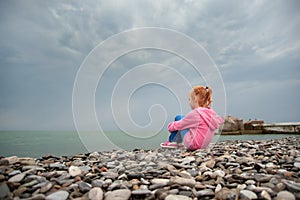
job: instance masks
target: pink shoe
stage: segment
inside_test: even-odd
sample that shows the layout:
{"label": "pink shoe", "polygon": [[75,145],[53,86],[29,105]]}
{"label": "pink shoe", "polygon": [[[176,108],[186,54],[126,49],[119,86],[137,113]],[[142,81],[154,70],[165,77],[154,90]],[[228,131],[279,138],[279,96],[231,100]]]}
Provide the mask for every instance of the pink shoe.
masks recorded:
{"label": "pink shoe", "polygon": [[178,146],[179,145],[175,142],[171,142],[167,141],[163,143],[162,142],[160,146],[164,148],[177,148]]}

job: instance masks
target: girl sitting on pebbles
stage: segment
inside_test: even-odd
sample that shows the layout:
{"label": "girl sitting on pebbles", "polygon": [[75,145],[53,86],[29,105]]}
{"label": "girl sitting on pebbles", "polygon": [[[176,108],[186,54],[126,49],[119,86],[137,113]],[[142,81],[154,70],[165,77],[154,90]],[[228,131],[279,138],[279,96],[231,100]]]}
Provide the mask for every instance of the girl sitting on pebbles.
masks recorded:
{"label": "girl sitting on pebbles", "polygon": [[168,141],[161,144],[161,147],[166,148],[177,148],[179,144],[183,142],[185,147],[190,150],[194,150],[204,148],[206,148],[212,139],[214,135],[214,131],[222,124],[224,120],[220,116],[216,114],[214,110],[210,108],[212,91],[211,88],[202,86],[194,86],[191,90],[189,94],[189,103],[192,110],[184,116],[180,115],[175,117],[175,121],[168,124],[168,131],[171,132]]}

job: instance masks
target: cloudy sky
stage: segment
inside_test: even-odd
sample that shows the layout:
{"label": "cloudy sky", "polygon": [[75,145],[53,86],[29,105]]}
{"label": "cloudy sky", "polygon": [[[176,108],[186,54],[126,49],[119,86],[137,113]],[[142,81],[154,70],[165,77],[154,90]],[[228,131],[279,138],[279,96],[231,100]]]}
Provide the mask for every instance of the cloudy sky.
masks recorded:
{"label": "cloudy sky", "polygon": [[[212,0],[195,1],[191,0],[181,1],[176,0],[150,1],[131,0],[115,1],[23,1],[0,1],[0,130],[75,130],[72,107],[74,86],[84,61],[99,44],[109,38],[122,32],[147,27],[156,27],[175,31],[192,39],[204,48],[217,67],[218,73],[213,76],[220,77],[224,84],[214,88],[214,108],[222,115],[231,115],[247,119],[251,118],[263,119],[268,122],[300,121],[299,101],[300,97],[300,22],[300,1],[218,1]],[[200,83],[204,85],[209,77],[199,77],[183,59],[169,52],[152,49],[142,49],[121,56],[98,78],[94,93],[94,102],[82,100],[82,106],[95,108],[95,113],[103,129],[112,130],[130,118],[139,126],[146,126],[149,122],[163,126],[178,112],[185,113],[189,111],[188,102],[177,100],[188,94],[188,86]],[[119,96],[112,92],[117,84],[125,88],[132,87],[137,89],[132,93],[118,91]],[[137,66],[145,67],[133,79],[125,76],[127,72],[133,69]],[[82,115],[81,123],[88,129],[93,129],[90,118]],[[225,101],[219,94],[223,87],[226,94]],[[146,80],[150,83],[144,85],[137,80]],[[104,67],[97,63],[94,67],[98,69]],[[183,79],[178,81],[175,71]],[[85,76],[94,76],[93,70]],[[157,38],[151,38],[155,44]],[[223,102],[226,102],[224,114]]]}

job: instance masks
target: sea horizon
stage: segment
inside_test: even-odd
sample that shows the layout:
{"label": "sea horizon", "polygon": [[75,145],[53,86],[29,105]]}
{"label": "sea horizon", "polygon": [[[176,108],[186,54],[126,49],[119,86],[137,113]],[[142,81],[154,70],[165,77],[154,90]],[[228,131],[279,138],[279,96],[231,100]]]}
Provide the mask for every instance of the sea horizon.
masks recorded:
{"label": "sea horizon", "polygon": [[[0,133],[0,155],[5,157],[9,156],[32,157],[38,158],[45,155],[62,156],[69,156],[79,154],[90,153],[80,138],[79,134],[75,131],[36,131],[38,130],[30,131],[29,130],[23,131],[18,130],[16,131],[2,131]],[[105,132],[110,134],[109,138],[118,148],[107,149],[103,150],[99,147],[99,151],[109,151],[121,149],[130,151],[136,149],[141,149],[150,150],[159,148],[161,143],[167,140],[168,136],[167,132],[161,132],[150,138],[141,139],[133,138],[121,132],[112,132]],[[213,143],[226,140],[254,140],[277,139],[292,136],[300,136],[296,134],[259,134],[255,135],[251,134],[252,135],[214,135]],[[87,133],[91,133],[89,130]],[[97,134],[97,131],[93,133]]]}

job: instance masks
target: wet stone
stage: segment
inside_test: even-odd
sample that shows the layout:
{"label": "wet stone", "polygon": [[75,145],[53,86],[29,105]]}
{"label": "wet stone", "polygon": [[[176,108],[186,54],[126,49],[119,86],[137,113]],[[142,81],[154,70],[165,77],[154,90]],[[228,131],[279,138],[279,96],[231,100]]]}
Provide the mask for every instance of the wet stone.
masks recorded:
{"label": "wet stone", "polygon": [[110,172],[102,172],[101,175],[105,178],[110,179],[114,179],[118,178],[119,174],[118,173]]}
{"label": "wet stone", "polygon": [[47,196],[46,196],[45,200],[66,200],[68,198],[69,194],[67,191],[61,190],[56,192],[55,192]]}
{"label": "wet stone", "polygon": [[106,183],[102,180],[97,179],[99,180],[93,180],[91,183],[92,187],[100,187],[100,188]]}
{"label": "wet stone", "polygon": [[48,166],[51,168],[61,169],[65,169],[66,166],[64,164],[58,163],[52,163]]}
{"label": "wet stone", "polygon": [[84,173],[89,172],[91,169],[91,167],[86,165],[82,165],[84,166],[79,166],[79,169]]}
{"label": "wet stone", "polygon": [[252,180],[247,180],[245,183],[248,185],[252,185],[256,184],[256,181]]}
{"label": "wet stone", "polygon": [[43,193],[45,193],[50,190],[53,186],[54,185],[50,182],[47,183],[40,188],[40,192]]}
{"label": "wet stone", "polygon": [[240,164],[238,163],[226,163],[225,166],[228,167],[240,167]]}
{"label": "wet stone", "polygon": [[205,189],[203,190],[197,191],[196,195],[198,198],[207,197],[211,197],[215,196],[215,192],[211,189]]}
{"label": "wet stone", "polygon": [[218,184],[215,189],[215,193],[219,192],[222,188],[222,185],[220,184]]}
{"label": "wet stone", "polygon": [[194,179],[190,179],[178,177],[172,177],[171,179],[171,183],[174,184],[184,185],[188,186],[193,187],[195,186],[196,182]]}
{"label": "wet stone", "polygon": [[85,164],[80,160],[75,160],[71,162],[71,166],[81,166]]}
{"label": "wet stone", "polygon": [[213,172],[213,177],[218,177],[216,176],[223,177],[225,176],[225,172],[221,170],[217,170]]}
{"label": "wet stone", "polygon": [[216,163],[215,160],[212,159],[205,162],[206,167],[207,167],[211,169],[215,166]]}
{"label": "wet stone", "polygon": [[22,181],[26,174],[24,173],[20,173],[22,174],[18,174],[12,177],[7,181],[9,182],[18,182]]}
{"label": "wet stone", "polygon": [[4,175],[0,174],[0,182],[1,182],[5,181],[6,177]]}
{"label": "wet stone", "polygon": [[147,195],[151,194],[151,191],[146,189],[147,190],[137,189],[139,190],[135,190],[131,192],[132,195],[143,196],[143,195]]}
{"label": "wet stone", "polygon": [[23,187],[19,187],[18,189],[13,191],[14,196],[19,196],[27,190],[29,188]]}
{"label": "wet stone", "polygon": [[9,161],[6,159],[0,159],[0,166],[3,165],[9,165]]}
{"label": "wet stone", "polygon": [[277,195],[275,199],[278,200],[296,200],[295,197],[291,192],[287,191],[280,191]]}
{"label": "wet stone", "polygon": [[37,194],[33,195],[33,196],[26,199],[27,200],[43,200],[47,197],[43,194]]}
{"label": "wet stone", "polygon": [[295,167],[299,169],[300,169],[300,162],[295,162],[294,164],[294,168]]}
{"label": "wet stone", "polygon": [[178,163],[173,163],[173,166],[177,168],[182,168],[186,169],[193,168],[193,166],[180,164]]}
{"label": "wet stone", "polygon": [[31,181],[26,183],[20,186],[21,187],[30,187],[35,185],[39,183],[39,181],[37,180],[33,180]]}
{"label": "wet stone", "polygon": [[266,175],[262,174],[264,175],[259,174],[255,174],[257,175],[254,175],[254,179],[258,182],[267,182],[273,177],[270,175]]}
{"label": "wet stone", "polygon": [[80,182],[79,181],[78,186],[81,192],[85,193],[89,191],[91,191],[89,190],[93,187],[91,185],[85,182]]}
{"label": "wet stone", "polygon": [[195,161],[195,158],[193,157],[186,157],[183,159],[181,164],[184,165],[189,164],[194,161]]}
{"label": "wet stone", "polygon": [[57,172],[55,171],[51,171],[49,172],[45,172],[40,175],[44,177],[46,177],[44,178],[50,179],[56,176],[57,176]]}
{"label": "wet stone", "polygon": [[22,157],[24,158],[19,158],[19,161],[21,165],[34,165],[35,164],[35,160],[33,158],[27,157]]}
{"label": "wet stone", "polygon": [[150,182],[155,185],[157,185],[164,186],[169,184],[170,180],[168,179],[152,179]]}
{"label": "wet stone", "polygon": [[145,185],[149,185],[151,183],[143,178],[141,178],[141,183]]}
{"label": "wet stone", "polygon": [[267,200],[271,200],[272,199],[268,192],[266,192],[265,190],[261,192],[260,195],[262,198],[262,199]]}
{"label": "wet stone", "polygon": [[166,196],[170,195],[168,194],[171,192],[165,189],[159,189],[155,191],[155,199],[163,200],[167,197]]}
{"label": "wet stone", "polygon": [[216,199],[221,200],[233,200],[238,199],[239,195],[239,191],[236,189],[234,189],[222,188],[220,191],[215,194]]}
{"label": "wet stone", "polygon": [[14,170],[7,175],[12,176],[22,173],[21,172],[20,170],[19,170]]}
{"label": "wet stone", "polygon": [[13,195],[10,193],[10,191],[8,187],[7,184],[2,182],[1,184],[0,182],[0,199],[11,199],[9,198]]}
{"label": "wet stone", "polygon": [[118,190],[110,191],[105,194],[105,198],[103,199],[108,200],[127,200],[129,199],[131,195],[131,191],[128,189],[120,189]]}
{"label": "wet stone", "polygon": [[187,171],[191,176],[196,177],[199,173],[197,170],[193,169],[187,169]]}
{"label": "wet stone", "polygon": [[193,177],[186,171],[182,171],[178,173],[178,177],[179,176],[183,178],[191,179]]}
{"label": "wet stone", "polygon": [[239,184],[237,187],[237,189],[243,190],[246,189],[247,185],[245,184]]}
{"label": "wet stone", "polygon": [[134,179],[138,179],[143,178],[143,174],[135,173],[131,173],[127,175],[127,177],[129,180]]}
{"label": "wet stone", "polygon": [[6,157],[5,159],[9,161],[9,164],[14,164],[19,162],[19,158],[16,156],[12,156],[10,157]]}
{"label": "wet stone", "polygon": [[164,199],[167,200],[191,200],[191,198],[183,195],[175,195],[171,194],[169,195]]}
{"label": "wet stone", "polygon": [[190,197],[194,194],[193,193],[192,191],[187,191],[183,190],[178,192],[180,193],[177,195],[182,195],[185,196]]}
{"label": "wet stone", "polygon": [[82,172],[80,168],[76,166],[70,166],[68,170],[70,175],[73,177],[74,177],[81,174]]}
{"label": "wet stone", "polygon": [[112,183],[112,185],[111,183],[107,189],[109,191],[111,191],[116,189],[120,189],[122,187],[122,183],[120,181],[116,181]]}
{"label": "wet stone", "polygon": [[256,199],[258,198],[256,194],[256,193],[253,192],[249,190],[241,190],[240,193],[240,198],[245,200],[249,200]]}
{"label": "wet stone", "polygon": [[101,188],[97,187],[93,188],[89,191],[88,198],[91,200],[102,200],[103,198],[103,192]]}
{"label": "wet stone", "polygon": [[297,183],[293,181],[284,180],[283,183],[285,184],[289,191],[293,192],[298,193],[300,192],[300,183]]}

